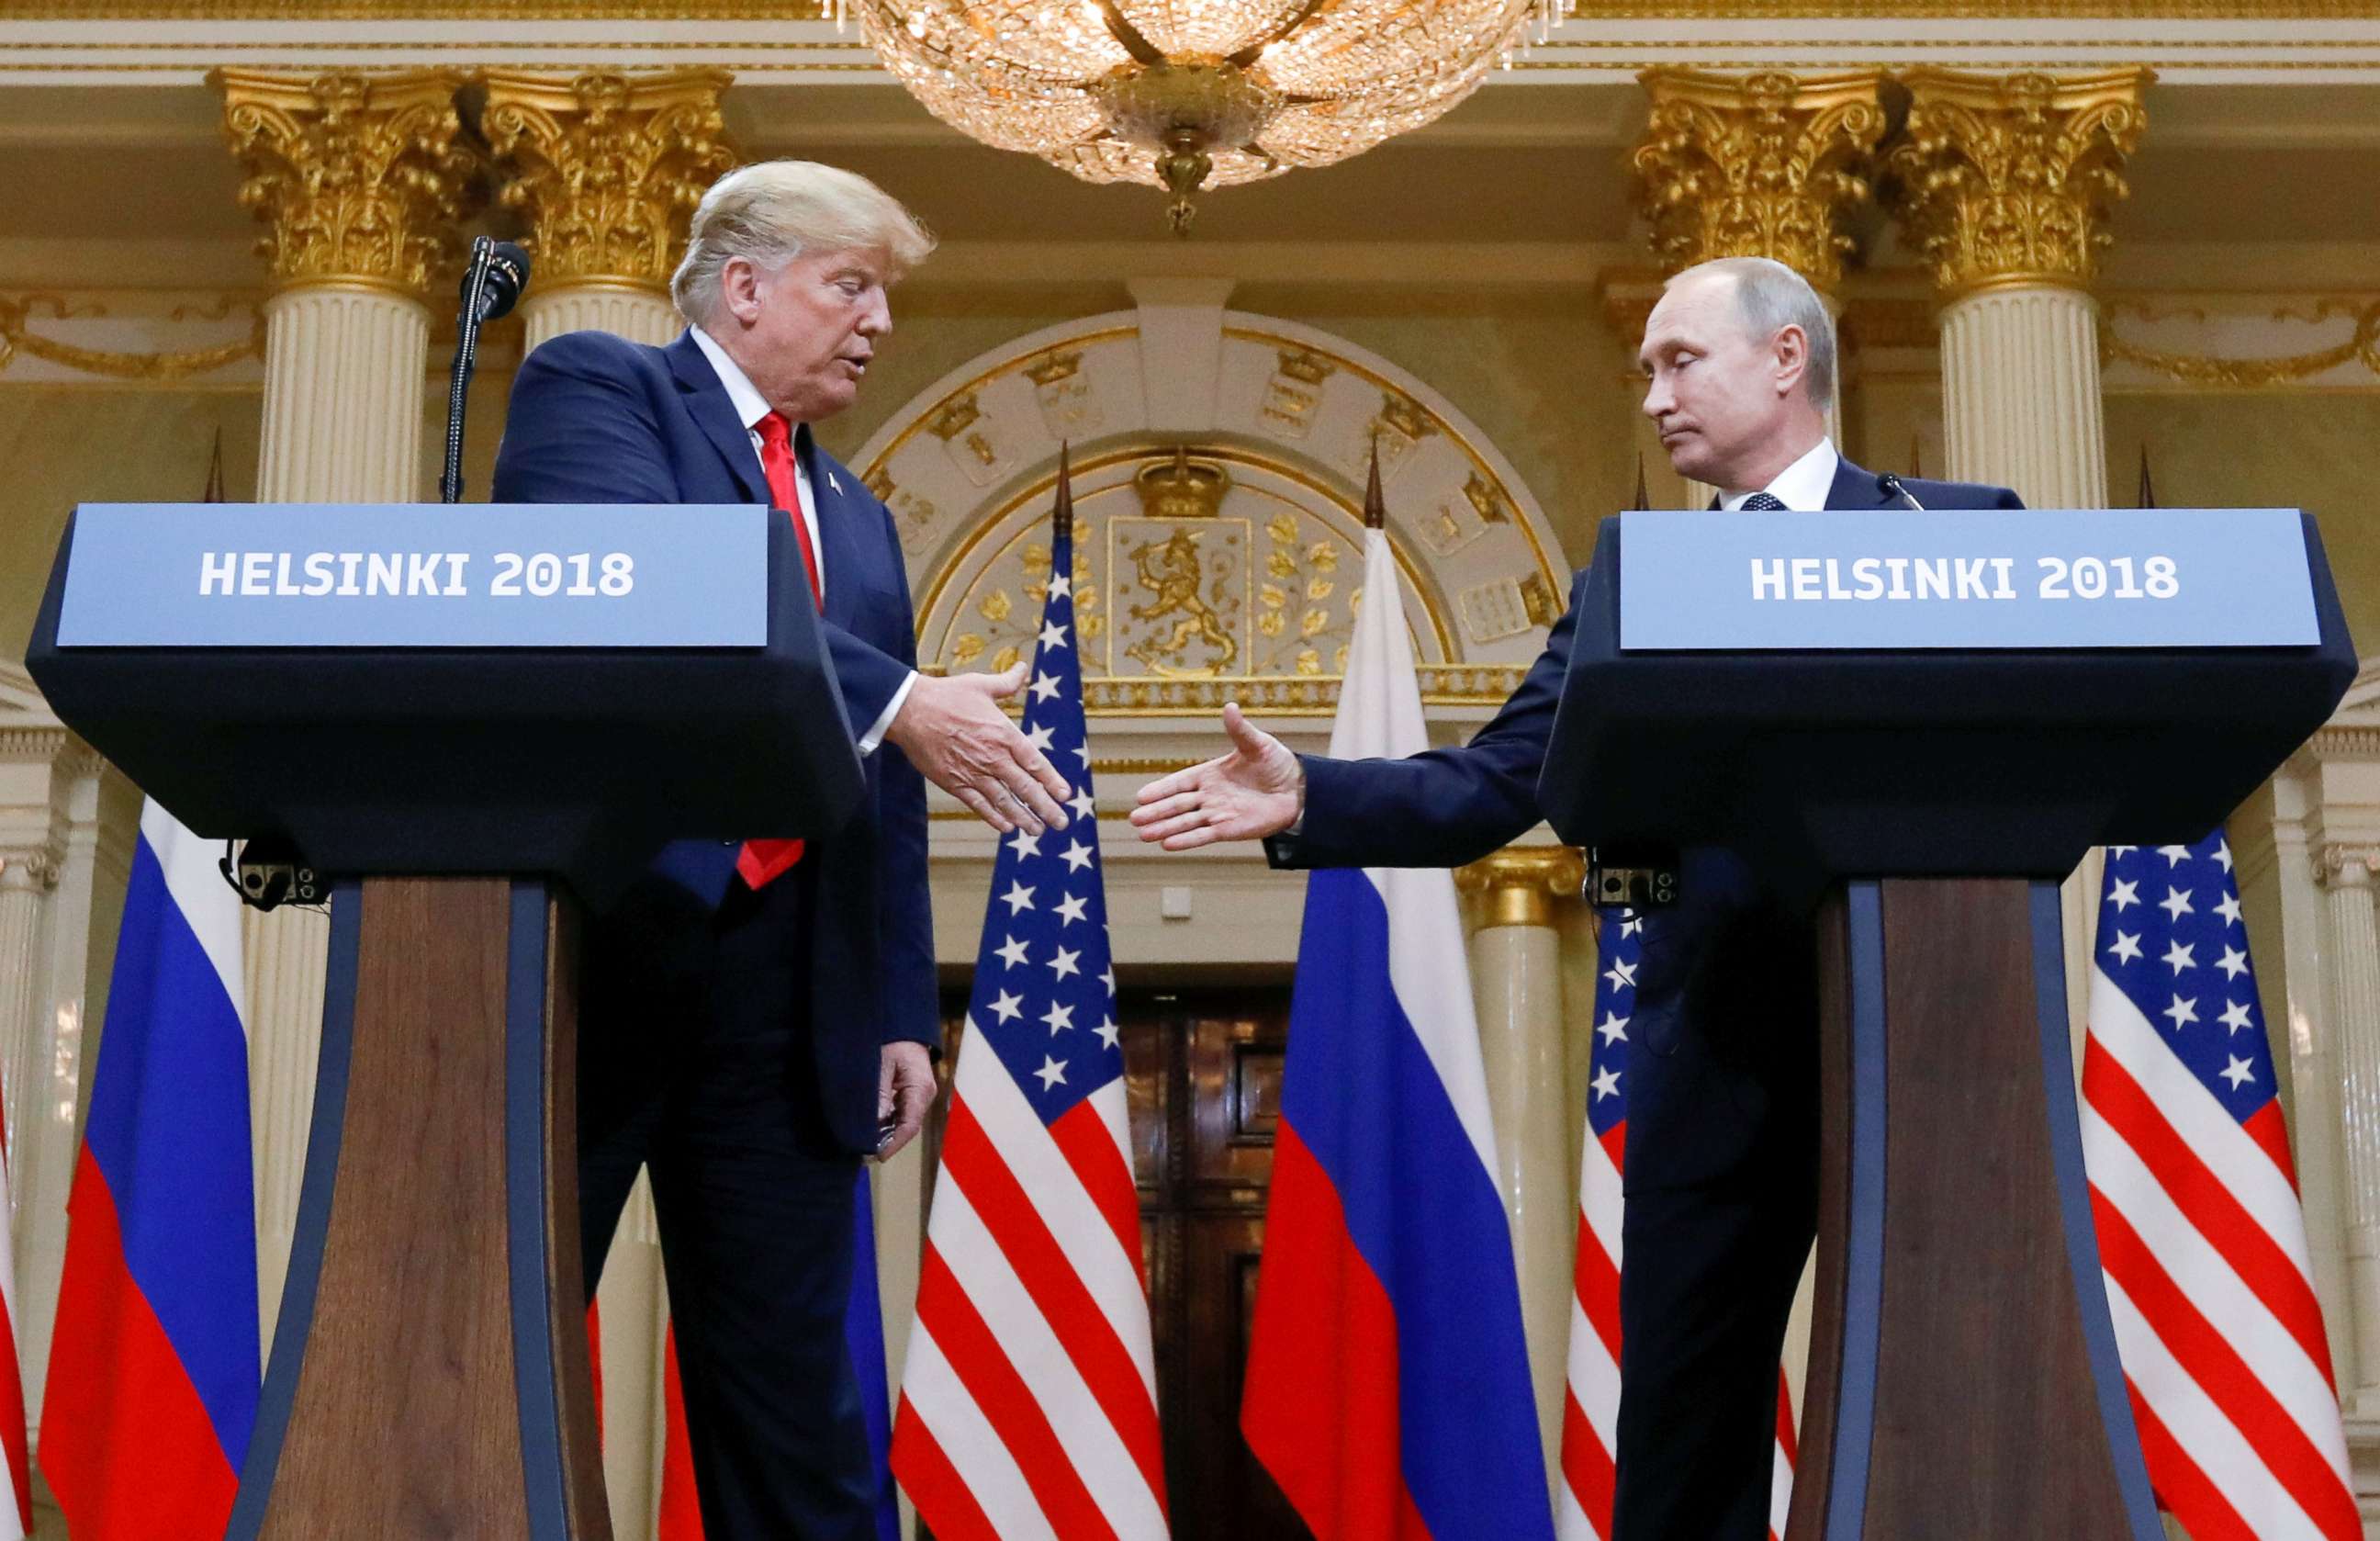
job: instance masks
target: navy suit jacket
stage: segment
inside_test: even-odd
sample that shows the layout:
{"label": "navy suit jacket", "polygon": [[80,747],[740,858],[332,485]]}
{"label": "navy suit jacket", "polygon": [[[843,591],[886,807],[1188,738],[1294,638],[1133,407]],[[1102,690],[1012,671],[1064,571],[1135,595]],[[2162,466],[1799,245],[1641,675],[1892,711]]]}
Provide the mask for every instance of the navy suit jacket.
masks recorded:
{"label": "navy suit jacket", "polygon": [[[552,337],[526,358],[516,378],[492,491],[496,502],[682,504],[767,504],[770,498],[751,441],[716,372],[688,333],[658,349],[590,330]],[[887,743],[863,761],[865,794],[854,816],[825,838],[812,841],[803,861],[817,892],[809,932],[810,1016],[821,1100],[836,1140],[856,1152],[874,1150],[880,1048],[891,1040],[939,1045],[939,1005],[931,939],[924,781],[896,747]],[[889,512],[849,469],[818,448],[806,424],[795,440],[815,499],[825,582],[823,631],[853,732],[873,725],[915,666],[915,623],[897,533]],[[715,842],[676,842],[655,866],[711,908],[724,891],[737,847]]]}
{"label": "navy suit jacket", "polygon": [[[1305,807],[1298,831],[1266,842],[1271,865],[1281,868],[1456,867],[1479,859],[1520,836],[1542,819],[1536,795],[1564,680],[1585,572],[1575,576],[1569,608],[1551,631],[1544,650],[1500,712],[1464,746],[1393,759],[1342,760],[1303,756]],[[1797,928],[1771,923],[1782,917],[1742,865],[1725,851],[1706,847],[1682,852],[1681,904],[1647,914],[1636,994],[1636,1039],[1666,1058],[1699,1020],[1759,1021],[1807,982],[1811,954]],[[1693,1185],[1730,1170],[1766,1118],[1794,1114],[1767,1095],[1768,1074],[1755,1064],[1750,1074],[1670,1078],[1679,1087],[1674,1099],[1655,1096],[1648,1078],[1639,1078],[1631,1104],[1627,1187]],[[2006,488],[1903,478],[1902,485],[1928,509],[2017,508],[2022,502]],[[1828,510],[1906,507],[1867,471],[1844,459],[1828,493]],[[1742,1118],[1713,1122],[1706,1102],[1712,1094],[1736,1097]],[[1741,1046],[1749,1055],[1765,1056],[1791,1038],[1770,1033]],[[1745,998],[1755,989],[1770,991],[1762,1001]]]}

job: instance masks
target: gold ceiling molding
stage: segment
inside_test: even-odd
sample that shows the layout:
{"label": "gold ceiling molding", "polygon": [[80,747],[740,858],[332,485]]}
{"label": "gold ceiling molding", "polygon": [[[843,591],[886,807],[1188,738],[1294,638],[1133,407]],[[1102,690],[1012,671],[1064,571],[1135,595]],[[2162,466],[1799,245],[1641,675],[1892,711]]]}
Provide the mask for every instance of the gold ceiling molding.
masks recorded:
{"label": "gold ceiling molding", "polygon": [[2261,390],[2295,382],[2355,361],[2374,373],[2380,373],[2380,301],[2323,300],[2314,307],[2311,318],[2289,310],[2277,311],[2274,320],[2313,319],[2350,313],[2355,318],[2351,336],[2335,346],[2294,355],[2243,358],[2150,349],[2119,337],[2112,323],[2117,313],[2153,319],[2151,308],[2139,302],[2115,302],[2100,329],[2100,348],[2103,361],[2130,363],[2187,384],[2234,390]]}
{"label": "gold ceiling molding", "polygon": [[321,282],[358,283],[386,287],[426,300],[435,279],[459,253],[458,227],[473,157],[461,143],[454,99],[465,78],[443,69],[370,77],[348,72],[307,76],[217,68],[207,79],[224,95],[225,137],[247,174],[237,199],[268,227],[256,250],[269,261],[277,288]]}
{"label": "gold ceiling molding", "polygon": [[[261,309],[250,304],[251,328],[246,339],[208,348],[149,353],[87,349],[46,337],[28,328],[29,316],[37,306],[56,318],[105,315],[103,306],[76,306],[58,295],[0,296],[0,370],[20,353],[77,370],[113,379],[164,384],[264,355],[265,322]],[[217,320],[228,317],[234,302],[226,297],[218,307],[199,313],[201,319]],[[190,315],[188,308],[177,308],[169,319],[179,321]]]}
{"label": "gold ceiling molding", "polygon": [[663,291],[684,250],[691,212],[709,185],[736,164],[726,140],[719,100],[733,79],[724,70],[695,69],[631,77],[608,72],[565,77],[490,69],[480,76],[487,95],[480,120],[492,154],[514,173],[502,188],[502,201],[527,212],[540,288],[585,281],[623,281]]}
{"label": "gold ceiling molding", "polygon": [[[1160,677],[1087,678],[1083,682],[1086,708],[1094,714],[1112,716],[1167,716],[1217,712],[1228,701],[1236,701],[1247,711],[1299,715],[1330,715],[1335,711],[1342,676],[1330,674],[1260,678]],[[1498,708],[1518,688],[1528,665],[1418,664],[1416,668],[1423,701],[1429,706]]]}
{"label": "gold ceiling molding", "polygon": [[1821,289],[1834,289],[1854,243],[1840,226],[1848,209],[1870,196],[1865,166],[1886,127],[1881,73],[1871,71],[1803,79],[1781,71],[1734,77],[1667,67],[1645,70],[1639,79],[1652,103],[1647,129],[1632,160],[1640,179],[1640,206],[1651,225],[1653,248],[1672,271],[1722,256],[1767,256],[1786,262]]}
{"label": "gold ceiling molding", "polygon": [[2113,204],[2130,194],[2121,170],[2147,125],[2142,97],[2155,75],[2139,67],[2090,76],[1991,75],[1917,67],[1897,76],[1912,98],[1901,142],[1888,154],[1887,196],[1910,243],[1932,270],[1937,290],[1948,299],[2010,284],[2087,285],[2095,274],[2099,252],[2113,240],[2107,227]]}

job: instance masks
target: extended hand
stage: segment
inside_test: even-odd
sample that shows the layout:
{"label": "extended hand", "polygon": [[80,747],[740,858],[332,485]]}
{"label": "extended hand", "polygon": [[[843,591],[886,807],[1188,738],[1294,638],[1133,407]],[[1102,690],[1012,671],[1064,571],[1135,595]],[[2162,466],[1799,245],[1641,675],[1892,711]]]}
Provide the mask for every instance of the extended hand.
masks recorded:
{"label": "extended hand", "polygon": [[1031,834],[1038,835],[1046,825],[1064,830],[1070,820],[1061,805],[1073,796],[1073,789],[1041,752],[1010,722],[995,703],[1014,694],[1026,682],[1029,665],[1021,661],[1001,675],[968,674],[941,678],[919,675],[885,734],[917,770],[1004,835],[1021,825]]}
{"label": "extended hand", "polygon": [[880,1071],[880,1124],[888,1117],[893,1121],[889,1136],[874,1154],[879,1160],[888,1159],[918,1134],[938,1089],[929,1052],[923,1044],[901,1040],[882,1046]]}
{"label": "extended hand", "polygon": [[1168,851],[1190,850],[1218,841],[1260,838],[1280,832],[1297,820],[1304,807],[1304,774],[1296,757],[1277,738],[1248,724],[1236,703],[1225,705],[1222,727],[1233,745],[1232,752],[1150,783],[1140,790],[1131,819],[1143,842],[1159,842]]}

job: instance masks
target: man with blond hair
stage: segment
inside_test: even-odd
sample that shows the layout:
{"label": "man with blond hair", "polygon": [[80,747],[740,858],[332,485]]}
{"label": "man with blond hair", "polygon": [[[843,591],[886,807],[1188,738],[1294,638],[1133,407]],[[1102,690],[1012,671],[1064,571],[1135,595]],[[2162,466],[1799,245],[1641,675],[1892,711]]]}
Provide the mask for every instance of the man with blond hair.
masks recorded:
{"label": "man with blond hair", "polygon": [[[1815,940],[1807,910],[1776,894],[1728,851],[1682,852],[1680,904],[1645,913],[1630,1045],[1614,1541],[1764,1541],[1768,1526],[1777,1365],[1788,1313],[1815,1226],[1817,1090]],[[1673,277],[1648,319],[1639,359],[1648,383],[1643,405],[1679,473],[1719,488],[1716,507],[1754,516],[1923,505],[1951,510],[2020,506],[2005,488],[1877,477],[1841,457],[1827,431],[1836,353],[1829,313],[1799,274],[1768,259],[1727,259],[1694,266]],[[1298,757],[1225,707],[1232,752],[1143,787],[1133,819],[1143,838],[1180,851],[1219,840],[1265,838],[1273,865],[1294,868],[1465,865],[1515,839],[1541,819],[1536,795],[1569,656],[1583,574],[1540,658],[1495,719],[1463,746],[1389,761]]]}
{"label": "man with blond hair", "polygon": [[623,900],[589,920],[582,965],[578,1137],[582,1255],[589,1297],[637,1171],[648,1170],[660,1224],[700,1508],[710,1541],[873,1541],[872,1470],[843,1325],[854,1268],[855,1178],[863,1158],[888,1156],[917,1133],[933,1096],[939,1012],[929,904],[925,781],[932,780],[1002,832],[1064,826],[1072,788],[996,705],[1024,684],[1024,671],[940,679],[918,674],[905,567],[891,515],[855,475],[815,444],[810,425],[849,406],[891,322],[887,288],[931,250],[930,237],[900,204],[863,176],[813,163],[778,160],[732,171],[703,196],[671,292],[688,327],[663,348],[590,331],[552,337],[525,358],[515,383],[492,492],[499,502],[771,504],[794,522],[867,784],[859,809],[841,827],[813,841],[676,842]]}

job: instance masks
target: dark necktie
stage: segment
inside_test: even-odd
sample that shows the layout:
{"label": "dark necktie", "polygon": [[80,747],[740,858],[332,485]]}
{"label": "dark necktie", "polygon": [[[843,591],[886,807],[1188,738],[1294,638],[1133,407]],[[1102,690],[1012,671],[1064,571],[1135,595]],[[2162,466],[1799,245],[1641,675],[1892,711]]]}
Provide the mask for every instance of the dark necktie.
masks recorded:
{"label": "dark necktie", "polygon": [[[811,537],[798,500],[789,423],[782,414],[771,411],[754,425],[761,440],[761,462],[772,504],[789,512],[798,539],[814,600],[822,611],[822,593]],[[802,860],[806,843],[799,840],[747,840],[738,854],[735,869],[749,888],[757,892]]]}
{"label": "dark necktie", "polygon": [[1740,506],[1740,511],[1767,512],[1786,510],[1788,505],[1769,492],[1760,491],[1749,496]]}

